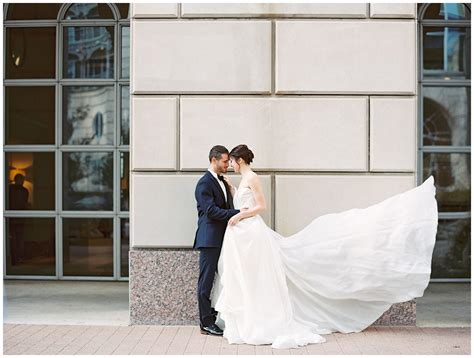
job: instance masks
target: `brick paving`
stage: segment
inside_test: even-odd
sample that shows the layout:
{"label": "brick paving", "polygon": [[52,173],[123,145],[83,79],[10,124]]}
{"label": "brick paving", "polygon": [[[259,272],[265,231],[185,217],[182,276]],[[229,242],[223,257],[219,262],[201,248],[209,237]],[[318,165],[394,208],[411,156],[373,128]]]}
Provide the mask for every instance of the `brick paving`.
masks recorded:
{"label": "brick paving", "polygon": [[199,334],[199,327],[193,326],[100,326],[4,324],[4,354],[9,355],[33,354],[38,355],[150,355],[154,354],[167,355],[286,355],[375,354],[381,355],[394,354],[436,354],[445,355],[449,354],[470,355],[470,327],[445,328],[409,327],[370,327],[359,333],[325,335],[327,343],[310,345],[296,349],[272,349],[270,345],[257,346],[249,345],[230,345],[225,338]]}

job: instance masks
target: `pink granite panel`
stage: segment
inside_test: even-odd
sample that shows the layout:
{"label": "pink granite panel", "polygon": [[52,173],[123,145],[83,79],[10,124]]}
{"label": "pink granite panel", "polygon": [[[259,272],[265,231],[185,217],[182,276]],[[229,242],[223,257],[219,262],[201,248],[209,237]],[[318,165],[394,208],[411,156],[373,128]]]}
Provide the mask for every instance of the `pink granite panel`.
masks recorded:
{"label": "pink granite panel", "polygon": [[[199,325],[197,298],[197,283],[199,275],[199,251],[190,249],[130,249],[129,280],[130,324],[135,325],[145,324],[160,325]],[[372,326],[416,326],[416,300],[406,302],[395,304],[374,322]]]}

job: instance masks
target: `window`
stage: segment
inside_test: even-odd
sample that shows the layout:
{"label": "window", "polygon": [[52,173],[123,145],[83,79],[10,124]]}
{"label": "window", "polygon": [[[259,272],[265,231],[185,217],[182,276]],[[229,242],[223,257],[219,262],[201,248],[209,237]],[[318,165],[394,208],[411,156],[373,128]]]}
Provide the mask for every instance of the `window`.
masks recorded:
{"label": "window", "polygon": [[[64,39],[63,55],[64,61],[63,74],[64,78],[89,78],[114,79],[114,27],[110,26],[82,27],[84,26],[68,26],[64,28]],[[76,65],[79,65],[79,69],[72,70]],[[72,37],[71,33],[75,34]]]}
{"label": "window", "polygon": [[5,193],[7,210],[36,210],[53,211],[55,208],[55,152],[39,152],[11,151],[6,153],[5,157],[6,173],[6,188]]}
{"label": "window", "polygon": [[56,20],[61,6],[61,4],[32,3],[15,3],[15,4],[9,4],[6,20]]}
{"label": "window", "polygon": [[10,217],[5,219],[6,227],[6,241],[5,246],[6,250],[6,275],[16,276],[17,275],[40,276],[54,276],[56,271],[55,267],[56,263],[55,258],[56,253],[55,246],[55,219],[51,217],[47,218],[21,217]]}
{"label": "window", "polygon": [[31,27],[18,27],[6,28],[6,79],[54,79],[56,67],[55,55],[56,41],[56,26],[44,27],[39,28]]}
{"label": "window", "polygon": [[113,19],[114,17],[110,7],[108,4],[100,3],[78,3],[73,5],[69,7],[65,15],[65,20],[88,19]]}
{"label": "window", "polygon": [[470,252],[471,242],[470,238],[471,194],[471,139],[470,135],[471,127],[471,82],[470,67],[471,55],[470,44],[471,40],[470,7],[464,4],[431,4],[419,3],[418,7],[419,29],[419,115],[418,162],[419,184],[431,175],[435,177],[436,197],[438,203],[439,223],[432,264],[432,279],[446,280],[469,280],[471,276],[470,269]]}
{"label": "window", "polygon": [[26,145],[55,145],[55,86],[12,86],[6,87],[5,94],[5,143],[9,145],[21,144]]}
{"label": "window", "polygon": [[6,278],[46,279],[97,278],[112,280],[128,279],[129,168],[129,63],[129,35],[128,4],[87,3],[67,4],[18,4],[4,4],[4,31],[6,36],[5,67],[4,157],[5,161],[5,222],[6,226],[5,247]]}

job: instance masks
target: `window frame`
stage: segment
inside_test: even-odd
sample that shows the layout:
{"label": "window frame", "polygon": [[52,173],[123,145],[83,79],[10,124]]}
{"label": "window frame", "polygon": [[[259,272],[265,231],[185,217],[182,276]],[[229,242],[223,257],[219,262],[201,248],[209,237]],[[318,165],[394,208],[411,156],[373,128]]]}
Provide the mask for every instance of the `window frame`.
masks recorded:
{"label": "window frame", "polygon": [[[130,219],[129,211],[120,211],[120,152],[126,152],[130,156],[130,146],[120,144],[121,115],[121,94],[122,86],[130,86],[130,78],[120,78],[122,62],[121,54],[122,40],[120,35],[123,27],[130,27],[130,19],[121,19],[119,10],[114,3],[107,3],[114,15],[114,19],[101,19],[69,20],[63,18],[72,3],[63,4],[58,12],[57,18],[49,20],[7,20],[9,6],[14,4],[3,4],[4,14],[3,39],[6,44],[6,29],[14,27],[56,27],[56,61],[55,78],[49,79],[3,79],[4,93],[7,86],[51,86],[55,88],[55,145],[3,145],[3,152],[4,163],[8,152],[36,152],[40,151],[53,152],[55,157],[56,182],[55,193],[55,210],[4,210],[3,221],[4,225],[3,236],[3,245],[4,279],[57,280],[79,280],[128,281],[128,277],[121,277],[121,244],[120,219]],[[71,85],[112,85],[115,91],[114,118],[114,144],[100,146],[88,145],[79,146],[62,144],[62,117],[63,87]],[[64,152],[74,151],[113,152],[113,211],[62,211],[63,181],[62,175],[63,165],[62,160]],[[71,217],[84,218],[113,218],[113,276],[63,276],[63,219]],[[55,247],[56,269],[54,276],[19,275],[6,275],[6,258],[7,218],[14,217],[46,217],[55,218]],[[63,41],[63,31],[66,26],[114,26],[114,77],[109,79],[70,79],[62,77],[64,44]],[[4,94],[3,99],[3,121],[4,129],[6,123],[5,98]],[[4,52],[4,77],[6,68],[6,52]],[[2,183],[5,193],[7,182],[7,177]],[[4,196],[4,208],[6,208],[6,196]],[[4,130],[4,144],[7,135]]]}
{"label": "window frame", "polygon": [[[417,185],[423,184],[423,153],[467,153],[471,154],[471,146],[423,146],[423,89],[426,87],[471,87],[471,79],[466,79],[462,80],[425,79],[423,71],[423,27],[471,27],[471,20],[443,20],[423,19],[425,13],[427,9],[433,3],[423,3],[418,10],[418,18],[417,25],[418,29],[417,62],[418,69],[417,82],[417,113],[418,117],[417,124]],[[465,219],[471,218],[471,212],[438,212],[438,219]],[[471,282],[471,278],[431,278],[429,282]],[[468,4],[464,4],[470,12],[472,7]]]}

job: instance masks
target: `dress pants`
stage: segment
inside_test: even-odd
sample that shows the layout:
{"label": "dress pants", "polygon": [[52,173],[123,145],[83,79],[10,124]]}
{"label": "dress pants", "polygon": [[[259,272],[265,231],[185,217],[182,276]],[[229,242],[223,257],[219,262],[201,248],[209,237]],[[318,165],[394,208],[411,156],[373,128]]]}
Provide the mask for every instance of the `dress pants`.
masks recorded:
{"label": "dress pants", "polygon": [[208,248],[200,248],[199,267],[200,270],[198,282],[198,300],[200,319],[201,326],[208,326],[215,323],[217,313],[211,305],[210,295],[214,280],[221,249],[220,247],[210,247]]}

